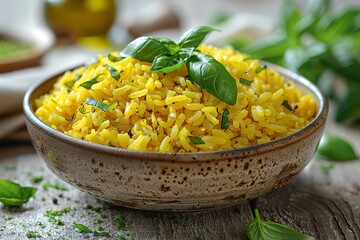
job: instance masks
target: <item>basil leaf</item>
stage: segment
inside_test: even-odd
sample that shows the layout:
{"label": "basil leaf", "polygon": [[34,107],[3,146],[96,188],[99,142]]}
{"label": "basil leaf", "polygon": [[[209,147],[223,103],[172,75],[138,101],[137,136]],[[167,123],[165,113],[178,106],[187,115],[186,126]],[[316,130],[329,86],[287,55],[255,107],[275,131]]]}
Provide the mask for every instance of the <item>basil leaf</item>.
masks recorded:
{"label": "basil leaf", "polygon": [[18,184],[8,180],[2,179],[0,179],[0,202],[7,206],[21,206],[27,202],[31,197],[35,197],[34,196],[37,191],[37,188],[31,187],[24,187]]}
{"label": "basil leaf", "polygon": [[102,73],[99,74],[93,78],[87,81],[80,84],[79,86],[83,87],[89,90],[92,86],[93,85],[97,83],[98,83],[97,80],[98,77],[104,74]]}
{"label": "basil leaf", "polygon": [[184,61],[181,57],[177,56],[169,55],[160,55],[155,58],[153,63],[150,69],[151,72],[158,72],[163,73],[165,74],[179,69],[183,66],[184,62]]}
{"label": "basil leaf", "polygon": [[194,28],[193,28],[184,33],[181,37],[178,45],[182,48],[190,48],[192,47],[196,49],[205,39],[208,35],[210,33],[214,31],[220,31],[216,29],[208,26],[199,26]]}
{"label": "basil leaf", "polygon": [[290,111],[293,111],[293,108],[289,105],[288,100],[284,100],[282,104],[282,105]]}
{"label": "basil leaf", "polygon": [[262,71],[267,69],[267,65],[263,65],[265,66],[261,66],[256,69],[255,72],[256,73],[258,74],[259,73]]}
{"label": "basil leaf", "polygon": [[281,240],[290,240],[288,239],[297,240],[314,240],[314,238],[299,232],[294,229],[284,225],[274,222],[266,221],[262,221],[259,215],[258,209],[255,209],[255,218],[251,219],[251,220],[247,227],[247,235],[250,240],[268,240],[272,239]]}
{"label": "basil leaf", "polygon": [[121,61],[123,58],[121,57],[115,56],[111,54],[107,54],[109,55],[107,56],[110,61],[115,62]]}
{"label": "basil leaf", "polygon": [[110,105],[108,105],[100,101],[96,100],[92,98],[87,98],[87,99],[84,104],[86,104],[94,106],[99,108],[105,112],[107,112],[113,109],[117,106],[117,103],[114,103]]}
{"label": "basil leaf", "polygon": [[150,37],[141,37],[134,40],[127,45],[119,54],[122,57],[132,57],[138,60],[146,62],[153,62],[156,56],[164,54],[169,54],[170,52],[168,48],[162,43],[158,39]]}
{"label": "basil leaf", "polygon": [[162,45],[166,47],[168,50],[170,55],[174,55],[181,49],[179,45],[178,45],[173,41],[167,38],[158,38],[158,39]]}
{"label": "basil leaf", "polygon": [[235,80],[228,72],[224,66],[214,58],[208,55],[202,54],[197,54],[190,57],[187,62],[187,67],[189,76],[189,80],[196,86],[206,91],[222,101],[230,105],[235,105],[237,98],[237,88]]}
{"label": "basil leaf", "polygon": [[240,78],[239,81],[239,82],[248,86],[250,86],[251,85],[253,81],[248,80],[244,78]]}
{"label": "basil leaf", "polygon": [[228,122],[229,116],[228,118],[229,114],[229,110],[227,109],[225,109],[222,114],[221,123],[221,129],[226,129],[224,130],[228,129],[229,125],[229,120]]}
{"label": "basil leaf", "polygon": [[188,136],[188,137],[192,143],[197,144],[205,144],[205,143],[201,138],[193,136]]}
{"label": "basil leaf", "polygon": [[344,139],[338,136],[332,134],[326,133],[322,136],[322,137],[317,150],[316,154],[321,158],[332,161],[344,161],[357,159],[357,156],[354,149],[351,144]]}
{"label": "basil leaf", "polygon": [[92,233],[93,231],[89,228],[86,226],[85,225],[74,222],[73,223],[73,227],[79,230],[78,231],[78,232],[83,233]]}
{"label": "basil leaf", "polygon": [[116,69],[112,67],[107,64],[103,65],[108,69],[111,75],[114,79],[118,81],[120,78],[120,74]]}

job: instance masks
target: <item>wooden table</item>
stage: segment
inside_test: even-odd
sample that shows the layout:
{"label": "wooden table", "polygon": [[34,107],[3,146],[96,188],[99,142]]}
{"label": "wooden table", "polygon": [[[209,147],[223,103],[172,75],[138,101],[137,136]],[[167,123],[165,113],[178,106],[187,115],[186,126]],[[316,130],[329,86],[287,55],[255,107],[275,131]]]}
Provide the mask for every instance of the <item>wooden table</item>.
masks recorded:
{"label": "wooden table", "polygon": [[[0,146],[0,179],[9,179],[24,185],[31,185],[39,188],[36,197],[20,208],[5,207],[0,203],[0,239],[27,239],[26,234],[30,231],[35,231],[44,239],[106,239],[106,237],[97,237],[92,233],[79,233],[73,226],[73,222],[82,224],[94,231],[104,231],[110,234],[110,239],[230,239],[246,239],[246,226],[252,217],[253,209],[258,208],[263,219],[274,221],[287,225],[318,239],[360,239],[360,161],[352,161],[340,163],[332,163],[315,158],[291,183],[281,189],[267,194],[241,205],[209,212],[193,213],[167,213],[149,212],[118,207],[99,200],[68,185],[57,178],[48,170],[29,142],[2,142]],[[335,124],[330,116],[326,130],[348,138],[360,154],[360,129]],[[49,217],[47,212],[55,210],[64,210],[61,216]],[[43,180],[38,183],[32,183],[31,179],[35,176],[43,176]],[[49,183],[56,186],[44,189]]]}

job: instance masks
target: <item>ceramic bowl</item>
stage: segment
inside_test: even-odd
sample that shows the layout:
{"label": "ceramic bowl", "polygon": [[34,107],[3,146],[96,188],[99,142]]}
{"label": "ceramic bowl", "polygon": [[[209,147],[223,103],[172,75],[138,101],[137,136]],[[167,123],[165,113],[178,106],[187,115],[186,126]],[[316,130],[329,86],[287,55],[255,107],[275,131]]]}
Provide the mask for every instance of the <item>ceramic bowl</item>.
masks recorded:
{"label": "ceramic bowl", "polygon": [[98,198],[120,206],[139,209],[158,211],[194,211],[220,208],[238,204],[280,187],[289,182],[311,161],[323,132],[328,110],[328,103],[316,86],[297,74],[273,65],[265,63],[269,66],[276,69],[287,79],[293,80],[302,91],[311,94],[317,102],[318,108],[316,117],[306,126],[300,130],[286,137],[263,144],[239,149],[209,152],[191,153],[162,153],[133,151],[99,145],[76,139],[58,131],[48,126],[36,117],[34,113],[34,100],[49,91],[57,79],[58,75],[34,85],[28,90],[24,99],[24,108],[28,130],[35,148],[50,169],[60,178],[72,185]]}

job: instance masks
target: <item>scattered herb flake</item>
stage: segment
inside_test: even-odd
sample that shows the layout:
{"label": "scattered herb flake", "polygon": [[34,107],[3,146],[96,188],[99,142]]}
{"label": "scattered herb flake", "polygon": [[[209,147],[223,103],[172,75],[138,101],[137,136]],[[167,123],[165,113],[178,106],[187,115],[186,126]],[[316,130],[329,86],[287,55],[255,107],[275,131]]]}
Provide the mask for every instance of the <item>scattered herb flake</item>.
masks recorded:
{"label": "scattered herb flake", "polygon": [[53,183],[49,182],[51,181],[46,181],[42,186],[44,190],[46,190],[50,188],[52,188],[62,191],[66,191],[69,189],[66,186],[62,185],[57,181],[56,181]]}
{"label": "scattered herb flake", "polygon": [[28,230],[26,234],[27,237],[30,238],[41,238],[41,236],[38,232],[30,230]]}
{"label": "scattered herb flake", "polygon": [[245,85],[249,86],[254,82],[249,80],[248,80],[244,78],[240,78],[239,81],[241,83]]}
{"label": "scattered herb flake", "polygon": [[263,65],[265,66],[260,66],[255,70],[255,74],[256,72],[257,74],[261,72],[262,71],[267,69],[267,65]]}
{"label": "scattered herb flake", "polygon": [[108,232],[102,231],[94,231],[93,235],[94,233],[94,236],[100,236],[111,237],[111,236]]}
{"label": "scattered herb flake", "polygon": [[110,74],[114,79],[118,81],[120,79],[120,75],[119,71],[112,67],[107,64],[105,64],[104,67],[105,67],[109,70]]}
{"label": "scattered herb flake", "polygon": [[97,78],[102,75],[104,74],[102,73],[99,74],[93,78],[87,81],[80,84],[79,86],[83,87],[89,90],[94,84],[98,83]]}
{"label": "scattered herb flake", "polygon": [[119,230],[125,230],[126,228],[126,220],[124,216],[122,215],[119,216],[115,219],[116,223],[117,226]]}
{"label": "scattered herb flake", "polygon": [[85,211],[86,210],[89,210],[99,213],[102,211],[101,207],[95,207],[91,205],[87,204],[84,206]]}
{"label": "scattered herb flake", "polygon": [[108,56],[107,56],[110,61],[115,62],[121,61],[123,58],[124,60],[124,58],[112,55],[113,54],[108,54]]}
{"label": "scattered herb flake", "polygon": [[288,102],[288,100],[284,100],[282,104],[284,107],[290,111],[293,111],[293,109]]}
{"label": "scattered herb flake", "polygon": [[37,191],[37,188],[31,187],[24,187],[16,183],[9,180],[1,179],[0,180],[0,203],[1,201],[4,205],[11,206],[21,206],[27,202],[31,197],[35,197],[34,196]]}
{"label": "scattered herb flake", "polygon": [[205,143],[201,138],[193,136],[188,136],[188,137],[192,143],[197,144],[205,144]]}
{"label": "scattered herb flake", "polygon": [[13,219],[13,216],[9,215],[5,217],[5,220],[8,221]]}
{"label": "scattered herb flake", "polygon": [[78,232],[83,233],[92,233],[93,231],[89,228],[86,226],[85,225],[74,222],[73,223],[73,227],[79,230],[78,231]]}
{"label": "scattered herb flake", "polygon": [[37,221],[35,225],[38,226],[42,227],[40,228],[45,228],[46,226],[43,222]]}
{"label": "scattered herb flake", "polygon": [[33,183],[37,183],[41,182],[44,178],[43,176],[34,176],[31,178],[31,182]]}
{"label": "scattered herb flake", "polygon": [[229,110],[227,109],[225,109],[222,114],[221,123],[221,129],[225,129],[224,130],[228,129],[229,125]]}

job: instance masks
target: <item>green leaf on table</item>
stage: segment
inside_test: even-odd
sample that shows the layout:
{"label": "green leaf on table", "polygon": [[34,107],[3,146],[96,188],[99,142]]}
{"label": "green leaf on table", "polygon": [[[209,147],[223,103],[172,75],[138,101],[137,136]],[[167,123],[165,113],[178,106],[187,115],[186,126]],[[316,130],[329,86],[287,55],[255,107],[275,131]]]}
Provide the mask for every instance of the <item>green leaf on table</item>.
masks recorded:
{"label": "green leaf on table", "polygon": [[88,227],[82,224],[81,224],[74,222],[73,223],[73,227],[77,229],[79,231],[77,232],[84,233],[92,233],[93,231]]}
{"label": "green leaf on table", "polygon": [[158,39],[150,37],[141,37],[134,40],[127,45],[119,54],[119,56],[124,57],[132,57],[141,61],[148,62],[153,62],[156,56],[164,54],[170,54],[170,52],[166,45],[164,44]]}
{"label": "green leaf on table", "polygon": [[316,153],[318,157],[326,160],[333,161],[342,161],[353,160],[357,158],[356,152],[355,151],[353,147],[349,142],[342,138],[336,135],[326,133],[322,136]]}
{"label": "green leaf on table", "polygon": [[202,54],[198,54],[190,57],[187,62],[187,66],[189,79],[194,85],[202,89],[211,94],[222,101],[230,105],[235,105],[237,98],[237,88],[235,80],[228,72],[224,66],[214,58],[208,55]]}
{"label": "green leaf on table", "polygon": [[199,26],[194,28],[193,28],[184,33],[181,37],[178,44],[181,48],[194,48],[196,49],[206,38],[209,34],[210,33],[214,31],[220,31],[216,29],[208,26]]}
{"label": "green leaf on table", "polygon": [[0,202],[7,206],[21,206],[27,202],[31,197],[35,197],[34,196],[37,191],[37,188],[31,187],[24,187],[16,183],[9,180],[4,179],[0,179]]}
{"label": "green leaf on table", "polygon": [[306,240],[313,240],[314,238],[299,232],[294,229],[284,225],[275,222],[265,221],[261,219],[259,214],[258,209],[255,209],[255,217],[251,219],[251,220],[246,229],[249,240]]}

